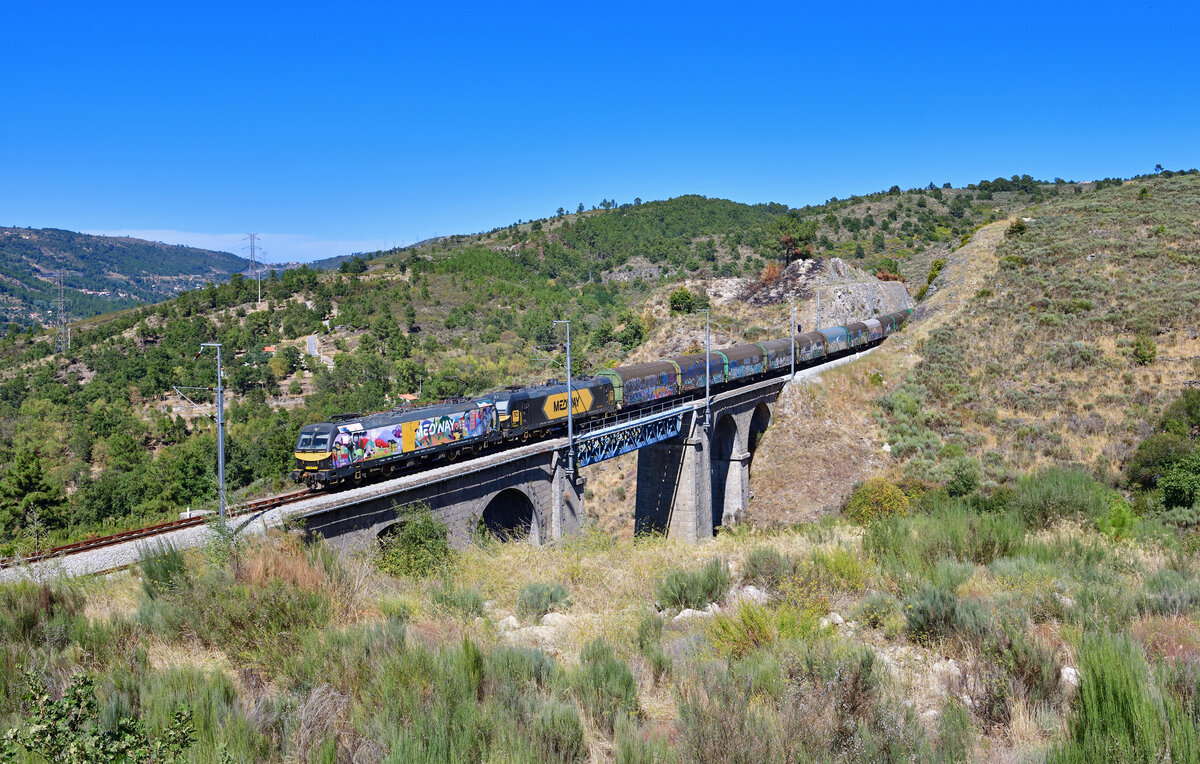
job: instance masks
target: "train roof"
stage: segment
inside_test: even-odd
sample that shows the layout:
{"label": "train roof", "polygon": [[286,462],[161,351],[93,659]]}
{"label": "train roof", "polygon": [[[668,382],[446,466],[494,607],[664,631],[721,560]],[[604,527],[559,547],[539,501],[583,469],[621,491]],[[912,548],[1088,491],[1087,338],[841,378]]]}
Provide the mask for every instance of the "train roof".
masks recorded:
{"label": "train roof", "polygon": [[[558,393],[566,393],[567,385],[565,381],[556,381],[551,383],[513,388],[489,394],[488,398],[497,401],[527,400],[525,399],[539,398]],[[571,386],[573,391],[581,389],[599,387],[613,384],[607,377],[582,377],[572,379]]]}
{"label": "train roof", "polygon": [[356,419],[342,420],[335,423],[338,427],[346,427],[352,429],[352,425],[357,423],[364,429],[368,429],[422,419],[427,419],[476,409],[493,403],[489,397],[439,403],[413,408],[404,408],[370,414]]}

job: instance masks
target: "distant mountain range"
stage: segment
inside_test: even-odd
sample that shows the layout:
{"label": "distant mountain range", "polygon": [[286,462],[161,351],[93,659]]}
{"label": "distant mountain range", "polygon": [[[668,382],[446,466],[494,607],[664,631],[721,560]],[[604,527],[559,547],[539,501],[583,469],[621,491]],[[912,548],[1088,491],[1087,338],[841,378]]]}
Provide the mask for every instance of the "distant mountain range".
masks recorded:
{"label": "distant mountain range", "polygon": [[[52,325],[58,293],[56,273],[63,274],[67,318],[80,319],[149,302],[161,301],[209,282],[220,282],[241,271],[249,276],[250,260],[229,253],[125,237],[100,236],[63,230],[0,227],[0,323]],[[310,267],[321,269],[335,268],[350,256],[341,256],[310,263]],[[261,264],[264,269],[286,270],[300,264]]]}

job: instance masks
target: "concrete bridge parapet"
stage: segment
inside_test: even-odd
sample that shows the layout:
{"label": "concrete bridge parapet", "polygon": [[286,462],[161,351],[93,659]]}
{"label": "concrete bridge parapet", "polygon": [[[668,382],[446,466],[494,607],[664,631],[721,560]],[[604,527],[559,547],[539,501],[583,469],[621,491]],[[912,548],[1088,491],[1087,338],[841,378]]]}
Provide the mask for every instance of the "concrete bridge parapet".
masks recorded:
{"label": "concrete bridge parapet", "polygon": [[366,549],[403,519],[406,509],[423,502],[437,519],[448,527],[452,544],[461,548],[470,542],[481,525],[498,536],[527,538],[537,544],[577,532],[582,526],[584,515],[583,494],[586,481],[581,475],[569,476],[559,440],[520,449],[520,455],[497,454],[378,484],[375,489],[339,502],[333,494],[328,505],[302,515],[305,531],[326,537],[348,551]]}

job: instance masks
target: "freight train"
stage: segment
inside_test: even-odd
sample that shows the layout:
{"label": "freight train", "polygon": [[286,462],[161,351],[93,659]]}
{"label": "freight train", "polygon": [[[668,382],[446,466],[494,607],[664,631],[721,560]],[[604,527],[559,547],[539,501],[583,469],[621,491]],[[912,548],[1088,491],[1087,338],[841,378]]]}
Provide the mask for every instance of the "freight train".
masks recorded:
{"label": "freight train", "polygon": [[[567,384],[553,381],[544,385],[511,387],[477,397],[366,415],[350,414],[301,428],[295,450],[296,465],[290,479],[317,487],[387,475],[433,460],[449,461],[483,450],[565,433],[567,417]],[[703,352],[599,371],[596,375],[571,380],[572,414],[578,423],[703,392],[707,376],[711,391],[721,391],[786,373],[794,357],[797,368],[817,364],[876,344],[900,328],[912,311],[904,310],[849,324],[796,335],[794,347],[789,337],[712,351],[707,360]]]}

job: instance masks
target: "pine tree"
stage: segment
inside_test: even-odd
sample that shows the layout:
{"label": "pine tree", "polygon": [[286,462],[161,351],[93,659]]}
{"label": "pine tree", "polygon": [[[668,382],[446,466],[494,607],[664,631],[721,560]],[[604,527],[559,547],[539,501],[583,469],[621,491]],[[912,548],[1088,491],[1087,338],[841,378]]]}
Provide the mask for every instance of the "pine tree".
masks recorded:
{"label": "pine tree", "polygon": [[19,452],[11,465],[0,480],[0,538],[6,539],[14,537],[19,529],[39,525],[44,529],[61,527],[64,521],[63,512],[65,497],[62,488],[50,481],[43,471],[40,458],[34,449],[26,449]]}

